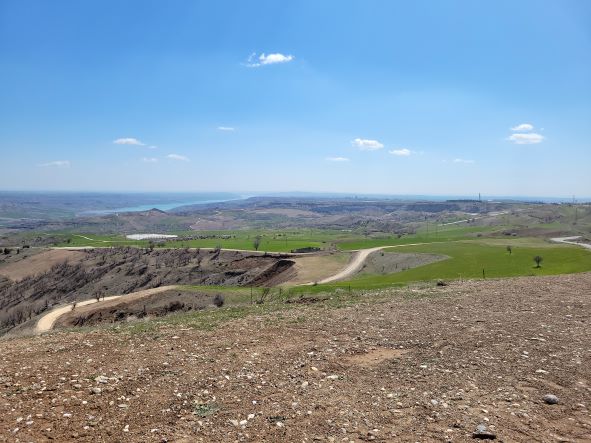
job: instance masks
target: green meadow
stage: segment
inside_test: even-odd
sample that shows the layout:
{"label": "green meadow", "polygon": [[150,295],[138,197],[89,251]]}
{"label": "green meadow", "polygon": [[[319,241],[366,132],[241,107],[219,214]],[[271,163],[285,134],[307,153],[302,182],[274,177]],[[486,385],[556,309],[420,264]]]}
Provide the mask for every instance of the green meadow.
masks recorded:
{"label": "green meadow", "polygon": [[[275,231],[271,230],[217,231],[193,231],[173,232],[180,237],[201,235],[217,237],[189,240],[170,240],[154,245],[158,248],[214,248],[218,246],[227,249],[233,249],[252,250],[255,237],[260,236],[260,251],[275,252],[288,252],[294,249],[306,247],[319,247],[324,249],[332,246],[345,251],[368,248],[379,246],[392,246],[411,243],[436,242],[475,238],[479,234],[486,234],[494,229],[489,227],[464,227],[452,226],[438,228],[432,227],[422,228],[418,230],[417,234],[397,236],[384,234],[368,236],[358,232],[349,231],[311,229],[298,229]],[[97,247],[122,246],[148,247],[151,243],[147,240],[129,240],[123,235],[102,235],[78,233],[64,233],[62,242],[58,246],[82,247],[87,246]],[[227,239],[219,238],[223,236],[231,236]]]}
{"label": "green meadow", "polygon": [[[333,243],[354,238],[350,233],[340,231],[318,230],[304,230],[268,231],[203,231],[199,232],[191,231],[174,233],[180,236],[215,236],[215,238],[191,239],[192,240],[177,239],[154,243],[156,248],[214,248],[219,246],[225,249],[253,250],[255,237],[260,236],[260,242],[259,251],[274,252],[288,252],[292,250],[307,247],[314,247],[325,248]],[[130,246],[146,248],[150,245],[149,240],[131,240],[122,235],[70,234],[63,234],[63,240],[57,246],[66,247],[82,247],[89,246],[93,247]],[[219,238],[223,236],[230,236],[230,238]]]}
{"label": "green meadow", "polygon": [[[591,271],[591,252],[582,248],[574,246],[552,245],[536,239],[530,239],[512,247],[512,254],[507,251],[507,242],[496,242],[464,241],[437,243],[414,246],[405,246],[384,250],[388,253],[396,252],[437,254],[449,257],[448,259],[393,274],[362,276],[336,285],[356,288],[374,288],[420,281],[486,278],[564,274]],[[536,254],[543,258],[541,267],[537,268],[533,258]]]}

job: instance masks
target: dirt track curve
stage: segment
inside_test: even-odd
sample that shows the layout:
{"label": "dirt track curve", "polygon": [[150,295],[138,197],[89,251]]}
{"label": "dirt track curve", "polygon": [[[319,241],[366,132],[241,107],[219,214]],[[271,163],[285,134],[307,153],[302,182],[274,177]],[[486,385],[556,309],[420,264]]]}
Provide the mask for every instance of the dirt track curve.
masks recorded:
{"label": "dirt track curve", "polygon": [[[35,333],[40,334],[48,331],[52,329],[59,318],[66,313],[71,311],[73,307],[73,303],[54,309],[40,318],[35,327]],[[127,294],[125,296],[133,295],[138,296],[147,296],[166,291],[167,290],[172,289],[176,286],[163,286],[161,287],[148,289]],[[122,298],[125,295],[113,295],[103,298],[99,301],[93,299],[75,303],[77,307],[80,307],[92,304],[102,304],[115,299]]]}

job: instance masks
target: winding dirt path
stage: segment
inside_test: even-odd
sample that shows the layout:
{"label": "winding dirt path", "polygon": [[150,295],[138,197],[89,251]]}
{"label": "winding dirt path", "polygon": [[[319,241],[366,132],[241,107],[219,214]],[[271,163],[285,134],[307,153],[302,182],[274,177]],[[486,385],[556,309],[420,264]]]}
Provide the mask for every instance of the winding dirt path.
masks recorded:
{"label": "winding dirt path", "polygon": [[[347,265],[346,267],[339,272],[331,276],[325,278],[317,282],[319,284],[329,283],[345,279],[352,276],[358,272],[362,267],[369,255],[374,252],[389,248],[396,248],[408,246],[417,246],[431,243],[421,242],[423,243],[415,243],[396,245],[381,246],[372,248],[357,250],[353,256],[351,261]],[[315,283],[307,283],[309,285]]]}
{"label": "winding dirt path", "polygon": [[581,236],[572,236],[568,237],[564,237],[552,238],[551,241],[558,243],[560,243],[574,245],[580,246],[589,249],[591,249],[591,244],[582,243],[574,241],[575,240],[581,238]]}
{"label": "winding dirt path", "polygon": [[[35,327],[35,333],[39,334],[52,330],[56,322],[61,316],[71,311],[72,311],[73,303],[56,308],[41,317],[38,321]],[[173,285],[171,286],[162,286],[157,288],[153,288],[135,292],[129,294],[108,296],[98,301],[95,299],[87,300],[76,303],[76,307],[81,307],[93,304],[103,304],[115,299],[132,295],[136,298],[140,297],[144,297],[169,290],[177,287]]]}
{"label": "winding dirt path", "polygon": [[352,275],[353,275],[361,269],[368,256],[372,253],[380,250],[386,248],[383,246],[381,247],[377,247],[366,249],[359,250],[355,252],[351,260],[344,269],[333,275],[325,278],[317,282],[319,284],[323,284],[333,282],[344,279]]}

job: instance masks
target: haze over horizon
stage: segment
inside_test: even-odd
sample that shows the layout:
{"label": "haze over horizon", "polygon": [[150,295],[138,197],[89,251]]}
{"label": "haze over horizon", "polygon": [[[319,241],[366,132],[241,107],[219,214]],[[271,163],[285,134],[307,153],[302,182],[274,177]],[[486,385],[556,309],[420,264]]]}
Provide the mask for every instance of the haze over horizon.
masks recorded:
{"label": "haze over horizon", "polygon": [[341,1],[280,3],[271,1],[197,3],[174,1],[165,3],[128,2],[6,1],[0,2],[0,150],[3,168],[0,183],[1,190],[41,190],[165,192],[250,192],[257,190],[396,195],[470,195],[563,197],[591,195],[591,3],[584,1],[501,1],[488,4],[464,0],[440,2]]}

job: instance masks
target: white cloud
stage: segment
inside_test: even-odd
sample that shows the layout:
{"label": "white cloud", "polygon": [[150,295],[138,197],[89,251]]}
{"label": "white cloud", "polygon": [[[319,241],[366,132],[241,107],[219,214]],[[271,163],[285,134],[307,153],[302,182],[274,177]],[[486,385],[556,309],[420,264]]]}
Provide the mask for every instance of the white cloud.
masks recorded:
{"label": "white cloud", "polygon": [[290,62],[296,58],[292,55],[286,55],[279,53],[273,53],[269,54],[261,53],[258,57],[256,53],[252,53],[248,58],[246,66],[251,67],[258,67],[266,65],[284,63]]}
{"label": "white cloud", "polygon": [[544,140],[544,136],[536,133],[517,133],[512,135],[507,139],[516,144],[535,144],[540,143]]}
{"label": "white cloud", "polygon": [[146,163],[157,163],[159,159],[155,158],[144,157],[143,159],[142,157],[142,161]]}
{"label": "white cloud", "polygon": [[166,156],[168,157],[167,158],[174,160],[180,161],[184,161],[186,162],[190,161],[188,157],[182,155],[176,154],[170,154]]}
{"label": "white cloud", "polygon": [[453,163],[471,164],[474,164],[475,162],[474,160],[470,160],[459,158],[457,158],[453,160]]}
{"label": "white cloud", "polygon": [[154,145],[149,145],[151,146],[147,146],[147,149],[153,149],[151,150],[156,149],[158,148],[158,147]]}
{"label": "white cloud", "polygon": [[512,131],[532,131],[534,128],[534,126],[528,123],[523,123],[511,128]]}
{"label": "white cloud", "polygon": [[233,127],[219,126],[216,128],[220,131],[231,132],[235,131],[235,128]]}
{"label": "white cloud", "polygon": [[393,155],[400,156],[410,156],[412,153],[412,151],[406,148],[402,148],[398,149],[390,150],[389,153]]}
{"label": "white cloud", "polygon": [[55,160],[57,161],[52,161],[45,163],[40,164],[39,166],[44,167],[50,167],[67,168],[71,166],[71,164],[69,160]]}
{"label": "white cloud", "polygon": [[351,142],[353,146],[354,146],[361,150],[370,151],[378,150],[383,148],[384,146],[383,144],[376,140],[375,140],[356,138]]}
{"label": "white cloud", "polygon": [[123,145],[145,146],[146,145],[138,140],[139,139],[133,138],[119,138],[113,141],[114,144]]}
{"label": "white cloud", "polygon": [[346,162],[350,161],[350,159],[345,157],[327,157],[326,159],[327,161],[336,162]]}

